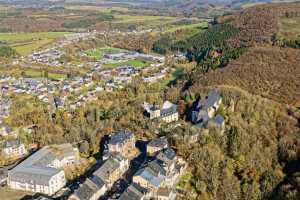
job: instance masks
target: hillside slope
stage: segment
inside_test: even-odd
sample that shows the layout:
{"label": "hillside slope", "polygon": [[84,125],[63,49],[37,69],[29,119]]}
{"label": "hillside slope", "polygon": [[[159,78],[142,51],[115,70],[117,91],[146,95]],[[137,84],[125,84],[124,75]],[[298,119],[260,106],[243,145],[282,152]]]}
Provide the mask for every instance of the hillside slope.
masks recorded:
{"label": "hillside slope", "polygon": [[[181,198],[181,200],[190,200],[192,199],[203,200],[273,200],[272,196],[277,186],[284,182],[286,169],[290,167],[300,152],[300,132],[297,126],[297,120],[292,117],[287,115],[284,111],[284,106],[271,100],[261,97],[257,95],[253,95],[237,87],[227,86],[218,86],[217,89],[222,92],[224,99],[224,107],[230,106],[234,105],[234,109],[225,109],[224,113],[226,120],[226,130],[224,135],[220,135],[218,131],[210,127],[208,132],[197,130],[199,133],[199,141],[187,146],[181,137],[176,137],[174,143],[179,152],[189,163],[191,172],[191,176],[185,187],[189,192],[187,196]],[[208,88],[197,86],[193,86],[188,93],[199,94],[205,94]],[[293,198],[288,199],[295,200],[299,197],[300,193],[295,193]],[[172,132],[172,136],[178,133]],[[188,132],[183,132],[184,136]]]}
{"label": "hillside slope", "polygon": [[246,90],[251,93],[260,95],[264,97],[269,98],[281,103],[292,104],[296,103],[300,98],[300,51],[295,49],[272,47],[256,47],[254,48],[250,48],[249,51],[236,60],[231,62],[228,66],[212,71],[200,76],[195,85],[207,86],[227,84],[228,85],[237,86]]}

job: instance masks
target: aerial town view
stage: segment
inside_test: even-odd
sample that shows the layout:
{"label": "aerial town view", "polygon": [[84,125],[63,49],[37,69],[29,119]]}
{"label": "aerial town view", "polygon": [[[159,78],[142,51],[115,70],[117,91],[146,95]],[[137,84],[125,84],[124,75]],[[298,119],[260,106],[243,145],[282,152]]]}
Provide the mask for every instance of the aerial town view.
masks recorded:
{"label": "aerial town view", "polygon": [[300,1],[296,0],[58,0],[0,0],[0,200],[300,200]]}

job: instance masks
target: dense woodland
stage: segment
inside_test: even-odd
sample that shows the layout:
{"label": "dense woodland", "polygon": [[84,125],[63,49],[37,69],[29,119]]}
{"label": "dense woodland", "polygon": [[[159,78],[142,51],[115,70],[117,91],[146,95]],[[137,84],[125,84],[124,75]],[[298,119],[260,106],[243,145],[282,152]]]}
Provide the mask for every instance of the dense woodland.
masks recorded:
{"label": "dense woodland", "polygon": [[[226,121],[227,125],[225,134],[223,136],[211,126],[209,132],[204,131],[200,132],[200,141],[190,145],[181,142],[188,131],[184,130],[177,132],[182,137],[176,137],[173,141],[178,150],[178,152],[188,160],[192,169],[192,177],[187,184],[190,191],[195,192],[181,199],[226,199],[234,200],[247,199],[251,200],[258,199],[271,199],[275,190],[286,178],[286,172],[289,167],[299,171],[299,167],[292,166],[294,161],[298,159],[300,148],[300,134],[296,118],[292,118],[286,114],[280,104],[271,101],[248,93],[240,89],[229,86],[218,87],[222,92],[224,99],[224,106],[226,109],[221,112],[226,116]],[[295,178],[293,183],[295,187],[290,187],[289,194],[283,194],[281,190],[280,192],[287,197],[281,199],[298,199],[300,194],[295,188],[299,182]],[[186,93],[190,96],[205,93],[202,86],[195,86]]]}
{"label": "dense woodland", "polygon": [[13,49],[5,44],[2,44],[0,41],[0,57],[5,58],[11,58],[17,56],[17,52]]}

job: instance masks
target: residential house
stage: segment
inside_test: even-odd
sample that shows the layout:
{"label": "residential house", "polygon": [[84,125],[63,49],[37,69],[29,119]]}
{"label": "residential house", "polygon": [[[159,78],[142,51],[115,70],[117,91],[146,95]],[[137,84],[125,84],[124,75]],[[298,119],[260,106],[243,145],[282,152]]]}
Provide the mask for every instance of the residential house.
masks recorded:
{"label": "residential house", "polygon": [[50,146],[49,148],[51,152],[55,154],[59,161],[59,163],[57,166],[57,168],[61,168],[69,166],[78,164],[79,160],[79,152],[78,148],[72,146],[72,144],[68,143],[64,143],[66,144],[54,145]]}
{"label": "residential house", "polygon": [[66,183],[65,174],[62,168],[72,163],[74,163],[77,157],[78,150],[76,150],[69,144],[63,144],[59,145],[47,146],[41,149],[11,170],[9,171],[8,176],[8,186],[13,189],[21,190],[39,193],[45,194],[50,196],[54,194],[63,187]]}
{"label": "residential house", "polygon": [[219,92],[215,90],[211,90],[208,94],[204,99],[199,99],[197,103],[195,108],[192,113],[192,122],[197,125],[196,126],[201,128],[206,126],[209,120],[213,118],[215,114],[222,102],[222,98],[219,93]]}
{"label": "residential house", "polygon": [[7,126],[2,124],[2,126],[0,123],[0,136],[4,136],[3,137],[10,135],[15,135],[15,134],[10,127]]}
{"label": "residential house", "polygon": [[3,149],[2,149],[4,154],[8,157],[21,157],[27,154],[27,151],[24,144],[17,138],[18,139],[9,140],[5,141]]}
{"label": "residential house", "polygon": [[135,183],[132,183],[122,194],[119,198],[119,200],[144,200],[147,195],[147,190],[139,185]]}
{"label": "residential house", "polygon": [[147,103],[144,103],[144,108],[151,120],[152,119],[159,119],[167,123],[173,122],[178,120],[179,116],[177,110],[177,105],[174,104],[168,101],[165,101],[161,108],[159,105],[151,105]]}
{"label": "residential house", "polygon": [[130,157],[135,151],[135,141],[136,143],[135,137],[133,133],[125,130],[123,130],[109,136],[108,142],[107,147],[108,145],[108,151],[111,153],[119,153],[123,156],[126,157]]}
{"label": "residential house", "polygon": [[147,163],[141,168],[137,171],[133,177],[133,182],[148,190],[148,196],[154,199],[172,199],[177,197],[173,194],[172,189],[176,183],[179,176],[183,173],[187,166],[186,162],[181,159],[182,158],[177,157],[174,150],[170,148],[167,148],[162,150],[156,155],[155,159]]}
{"label": "residential house", "polygon": [[54,97],[54,104],[57,109],[62,109],[64,106],[64,99],[59,97]]}
{"label": "residential house", "polygon": [[97,200],[102,196],[104,195],[107,190],[106,186],[103,180],[97,177],[98,176],[94,176],[90,178],[87,178],[83,184],[76,190],[75,191],[68,199],[69,200]]}
{"label": "residential house", "polygon": [[155,193],[158,189],[160,187],[164,184],[166,173],[166,172],[162,166],[157,163],[159,162],[153,161],[152,161],[146,165],[146,166],[140,169],[134,174],[133,178],[133,182],[147,189],[153,193]]}
{"label": "residential house", "polygon": [[178,121],[179,116],[177,110],[177,105],[170,103],[172,102],[167,101],[165,102],[164,103],[160,112],[161,117],[162,121],[169,123],[171,122]]}
{"label": "residential house", "polygon": [[147,154],[151,156],[152,156],[158,152],[166,148],[168,148],[168,142],[166,137],[162,137],[158,138],[155,138],[150,141],[147,146]]}
{"label": "residential house", "polygon": [[168,188],[159,188],[154,198],[152,199],[161,200],[176,200],[176,194],[172,189]]}
{"label": "residential house", "polygon": [[123,156],[119,154],[110,157],[106,160],[102,166],[93,173],[93,176],[95,176],[99,178],[105,182],[107,188],[111,188],[115,181],[116,181],[122,177],[125,172],[129,169],[129,160],[123,157]]}

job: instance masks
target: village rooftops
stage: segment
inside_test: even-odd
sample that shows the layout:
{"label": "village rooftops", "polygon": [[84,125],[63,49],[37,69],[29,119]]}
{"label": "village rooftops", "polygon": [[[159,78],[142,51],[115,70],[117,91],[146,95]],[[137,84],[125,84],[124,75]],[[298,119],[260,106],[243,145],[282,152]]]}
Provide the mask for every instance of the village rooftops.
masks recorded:
{"label": "village rooftops", "polygon": [[171,189],[167,188],[159,188],[157,192],[157,195],[160,200],[160,198],[163,199],[174,200],[176,199],[176,195]]}
{"label": "village rooftops", "polygon": [[139,185],[135,183],[132,183],[122,194],[119,199],[120,200],[142,200],[145,195],[147,192],[147,190]]}
{"label": "village rooftops", "polygon": [[158,177],[159,176],[166,176],[167,172],[166,171],[163,167],[159,161],[159,160],[156,159],[156,160],[149,162],[146,168],[148,170],[153,174]]}
{"label": "village rooftops", "polygon": [[167,147],[168,147],[168,142],[166,138],[167,137],[161,137],[159,138],[155,138],[150,141],[147,146],[159,148],[163,149]]}
{"label": "village rooftops", "polygon": [[131,132],[129,132],[125,130],[121,131],[118,132],[118,133],[110,135],[109,144],[115,145],[126,142],[127,141],[133,138],[134,136],[135,135]]}
{"label": "village rooftops", "polygon": [[157,159],[162,162],[169,165],[171,163],[175,160],[176,156],[176,154],[174,150],[170,148],[168,148],[163,150],[157,155]]}
{"label": "village rooftops", "polygon": [[46,167],[32,166],[28,167],[24,166],[20,167],[21,166],[17,166],[17,167],[10,171],[9,174],[10,181],[20,182],[27,181],[27,180],[35,183],[36,184],[46,184],[48,183],[50,178],[55,175],[61,172],[59,171],[62,171],[54,168]]}
{"label": "village rooftops", "polygon": [[93,175],[103,180],[103,181],[107,181],[109,179],[109,175],[120,167],[120,163],[116,160],[111,157],[109,158],[108,158],[102,166],[97,170],[93,173]]}
{"label": "village rooftops", "polygon": [[148,168],[143,168],[137,171],[137,174],[136,172],[135,176],[139,176],[146,180],[147,182],[151,184],[151,186],[155,187],[157,187],[155,188],[160,187],[161,183],[165,180],[165,177],[163,176],[156,176],[156,175],[151,169],[147,167]]}
{"label": "village rooftops", "polygon": [[93,176],[92,178],[87,178],[83,184],[74,192],[75,196],[79,198],[81,200],[90,200],[96,192],[97,193],[101,188],[105,187],[105,184],[103,180],[97,177]]}
{"label": "village rooftops", "polygon": [[71,144],[65,144],[61,145],[48,146],[43,148],[32,155],[25,160],[10,171],[11,178],[17,181],[30,180],[34,181],[37,183],[46,183],[53,175],[57,174],[62,170],[54,168],[53,163],[56,159],[61,160],[63,157],[68,156],[74,153],[74,149],[73,149]]}
{"label": "village rooftops", "polygon": [[17,147],[21,145],[21,143],[20,139],[13,139],[15,140],[11,140],[5,141],[4,146],[6,148],[8,148],[13,147],[11,148]]}
{"label": "village rooftops", "polygon": [[164,102],[164,103],[161,110],[161,115],[162,117],[167,116],[171,114],[173,114],[177,112],[177,105],[174,104],[168,101]]}
{"label": "village rooftops", "polygon": [[196,110],[200,110],[204,109],[205,110],[209,108],[214,106],[216,102],[219,102],[221,98],[222,98],[217,90],[210,90],[208,94],[205,99],[203,99],[199,100],[197,105]]}

